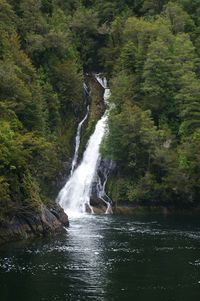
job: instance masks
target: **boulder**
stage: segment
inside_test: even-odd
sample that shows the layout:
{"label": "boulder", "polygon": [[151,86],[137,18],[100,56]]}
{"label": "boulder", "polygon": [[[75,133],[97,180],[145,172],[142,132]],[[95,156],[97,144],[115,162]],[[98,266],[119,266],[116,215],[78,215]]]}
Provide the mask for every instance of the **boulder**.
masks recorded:
{"label": "boulder", "polygon": [[59,233],[64,230],[65,227],[69,226],[68,218],[63,209],[57,204],[53,208],[49,208],[42,203],[38,211],[34,211],[33,209],[24,209],[18,210],[17,214],[11,218],[0,223],[0,245],[7,242],[11,241],[15,241],[32,237],[37,236],[42,236]]}

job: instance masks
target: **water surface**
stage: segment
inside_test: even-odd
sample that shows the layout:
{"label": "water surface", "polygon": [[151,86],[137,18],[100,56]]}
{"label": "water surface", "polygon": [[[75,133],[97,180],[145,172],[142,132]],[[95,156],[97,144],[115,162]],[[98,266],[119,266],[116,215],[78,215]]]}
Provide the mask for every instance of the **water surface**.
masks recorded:
{"label": "water surface", "polygon": [[0,301],[9,301],[68,300],[72,301],[85,300],[125,301],[129,300],[144,301],[184,301],[189,300],[193,301],[200,300],[200,229],[199,218],[182,216],[164,217],[166,216],[153,215],[133,217],[119,216],[96,216],[92,215],[72,220],[69,230],[61,236],[55,238],[41,239],[5,245],[0,250]]}

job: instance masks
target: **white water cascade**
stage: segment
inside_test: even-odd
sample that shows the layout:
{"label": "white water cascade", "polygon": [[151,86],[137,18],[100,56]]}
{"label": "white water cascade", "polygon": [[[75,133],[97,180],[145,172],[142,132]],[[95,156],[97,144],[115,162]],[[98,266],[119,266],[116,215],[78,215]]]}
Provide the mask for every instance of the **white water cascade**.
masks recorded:
{"label": "white water cascade", "polygon": [[[96,175],[97,170],[100,159],[100,153],[99,151],[101,143],[105,133],[107,120],[108,111],[107,109],[101,119],[97,123],[94,132],[91,136],[89,140],[85,151],[83,157],[82,161],[78,167],[74,170],[73,166],[72,172],[70,177],[67,182],[63,188],[60,192],[58,197],[58,201],[61,206],[68,215],[69,216],[76,216],[83,212],[85,212],[88,206],[92,211],[90,204],[91,189],[93,181]],[[110,91],[107,86],[107,82],[105,78],[101,79],[101,76],[95,75],[96,79],[102,86],[105,89],[104,94],[104,100],[107,104],[110,95]],[[74,158],[74,160],[78,161]]]}
{"label": "white water cascade", "polygon": [[89,112],[89,106],[87,106],[87,112],[84,118],[83,119],[79,124],[77,130],[75,141],[75,150],[73,159],[72,163],[71,170],[70,174],[72,175],[77,164],[78,157],[78,153],[80,144],[81,130],[82,126],[86,120],[88,116]]}

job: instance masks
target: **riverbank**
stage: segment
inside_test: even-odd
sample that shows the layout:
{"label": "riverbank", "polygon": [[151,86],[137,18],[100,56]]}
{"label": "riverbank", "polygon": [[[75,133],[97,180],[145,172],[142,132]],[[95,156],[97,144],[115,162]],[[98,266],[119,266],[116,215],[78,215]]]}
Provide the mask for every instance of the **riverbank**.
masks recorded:
{"label": "riverbank", "polygon": [[[183,215],[188,214],[186,215],[193,214],[200,214],[200,209],[199,207],[185,208],[167,207],[163,206],[144,206],[124,205],[118,205],[116,206],[112,206],[108,213],[108,214],[125,215],[143,214],[154,213],[162,214],[167,215],[178,214]],[[94,213],[97,214],[105,214],[107,209],[107,207],[106,206],[96,207],[92,207]]]}
{"label": "riverbank", "polygon": [[[0,224],[0,246],[6,243],[27,239],[35,237],[44,237],[50,235],[55,235],[60,233],[65,230],[63,229],[69,226],[69,220],[67,215],[64,211],[59,205],[49,208],[42,204],[38,212],[30,211],[24,211],[13,217],[10,221],[2,222]],[[93,211],[95,215],[102,215],[106,214],[128,216],[136,216],[152,214],[157,214],[169,216],[177,215],[181,216],[198,215],[200,214],[200,207],[190,208],[181,208],[158,206],[139,206],[129,205],[119,205],[110,207],[107,213],[107,207],[103,205],[101,206],[92,206]]]}

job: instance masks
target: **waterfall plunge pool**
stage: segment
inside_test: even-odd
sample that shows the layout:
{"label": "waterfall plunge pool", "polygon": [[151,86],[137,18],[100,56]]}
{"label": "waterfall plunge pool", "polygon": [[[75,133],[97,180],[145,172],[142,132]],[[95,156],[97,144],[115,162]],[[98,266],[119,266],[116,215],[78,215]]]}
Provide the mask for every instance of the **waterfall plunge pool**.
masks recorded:
{"label": "waterfall plunge pool", "polygon": [[66,233],[59,237],[34,240],[9,244],[4,246],[0,250],[0,291],[1,301],[37,301],[41,300],[50,301],[56,300],[63,301],[93,300],[112,301],[147,301],[178,301],[199,300],[200,290],[200,231],[199,218],[191,217],[152,215],[138,216],[86,215],[71,220],[70,226]]}

